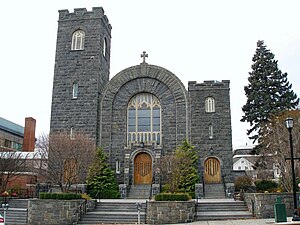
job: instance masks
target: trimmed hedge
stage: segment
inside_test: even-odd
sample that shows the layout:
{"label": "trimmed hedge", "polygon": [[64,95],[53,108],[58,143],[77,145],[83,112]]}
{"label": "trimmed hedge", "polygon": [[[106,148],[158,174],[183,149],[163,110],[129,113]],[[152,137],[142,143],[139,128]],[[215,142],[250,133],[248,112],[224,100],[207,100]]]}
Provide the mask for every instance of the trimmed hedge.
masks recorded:
{"label": "trimmed hedge", "polygon": [[271,180],[259,180],[255,182],[256,188],[258,192],[264,192],[266,191],[271,192],[276,192],[279,185],[275,182]]}
{"label": "trimmed hedge", "polygon": [[155,200],[158,201],[187,201],[191,199],[191,196],[187,193],[162,193],[155,195]]}
{"label": "trimmed hedge", "polygon": [[79,199],[83,198],[81,196],[81,194],[68,193],[48,193],[43,192],[39,193],[39,198],[42,199],[53,199],[66,200]]}

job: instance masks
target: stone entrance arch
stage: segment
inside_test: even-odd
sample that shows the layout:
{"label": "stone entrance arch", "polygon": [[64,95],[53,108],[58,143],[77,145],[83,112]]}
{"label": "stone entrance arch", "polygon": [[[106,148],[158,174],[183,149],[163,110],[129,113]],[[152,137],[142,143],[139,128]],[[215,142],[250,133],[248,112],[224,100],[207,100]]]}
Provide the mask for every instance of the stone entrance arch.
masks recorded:
{"label": "stone entrance arch", "polygon": [[136,185],[151,184],[152,182],[152,160],[151,156],[147,153],[145,152],[141,152],[136,155],[134,159],[134,184]]}

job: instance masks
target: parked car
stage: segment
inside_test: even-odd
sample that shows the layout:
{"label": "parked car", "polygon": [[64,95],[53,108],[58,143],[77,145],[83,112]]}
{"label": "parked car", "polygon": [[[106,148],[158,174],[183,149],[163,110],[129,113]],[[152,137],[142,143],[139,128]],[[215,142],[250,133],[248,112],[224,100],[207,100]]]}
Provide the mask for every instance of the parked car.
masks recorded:
{"label": "parked car", "polygon": [[4,221],[5,223],[4,219],[0,213],[0,225],[4,225]]}

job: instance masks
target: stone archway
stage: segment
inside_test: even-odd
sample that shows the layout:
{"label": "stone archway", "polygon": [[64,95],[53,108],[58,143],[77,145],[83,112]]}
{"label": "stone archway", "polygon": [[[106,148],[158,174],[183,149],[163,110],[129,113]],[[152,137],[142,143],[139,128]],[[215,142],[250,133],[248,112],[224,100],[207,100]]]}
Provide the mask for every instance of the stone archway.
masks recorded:
{"label": "stone archway", "polygon": [[204,179],[205,183],[210,184],[217,183],[221,183],[221,173],[220,162],[217,158],[211,157],[209,157],[209,158],[205,160],[204,167]]}
{"label": "stone archway", "polygon": [[152,182],[152,160],[151,156],[147,153],[146,152],[142,152],[138,154],[137,154],[134,159],[134,184],[136,185],[151,184]]}

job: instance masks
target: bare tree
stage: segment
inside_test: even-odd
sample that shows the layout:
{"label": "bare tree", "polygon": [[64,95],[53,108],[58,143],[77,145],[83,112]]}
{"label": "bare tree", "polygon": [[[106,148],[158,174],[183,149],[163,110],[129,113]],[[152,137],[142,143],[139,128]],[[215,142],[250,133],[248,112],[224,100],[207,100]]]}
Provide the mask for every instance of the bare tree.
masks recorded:
{"label": "bare tree", "polygon": [[176,157],[174,153],[173,154],[167,155],[162,157],[160,163],[161,163],[160,168],[161,168],[162,182],[166,185],[167,185],[166,189],[172,193],[173,193],[178,189],[180,182],[180,164],[181,160],[177,157]]}
{"label": "bare tree", "polygon": [[1,193],[7,189],[8,185],[8,183],[13,182],[20,175],[24,172],[28,170],[26,161],[31,156],[29,155],[33,153],[25,152],[14,151],[11,151],[7,152],[0,152],[0,178],[1,182],[0,183]]}
{"label": "bare tree", "polygon": [[[38,151],[42,159],[47,159],[47,165],[41,165],[41,168],[45,168],[45,170],[41,169],[45,176],[48,181],[59,186],[62,192],[68,192],[72,184],[81,183],[85,183],[89,167],[93,161],[95,150],[95,146],[91,139],[85,135],[81,134],[77,134],[71,137],[69,134],[63,133],[58,134],[52,134],[51,136],[43,135],[39,138],[37,145]],[[40,160],[45,163],[46,160]]]}
{"label": "bare tree", "polygon": [[[261,151],[264,161],[261,163],[268,166],[269,169],[273,169],[272,167],[277,167],[280,171],[281,177],[280,181],[283,188],[288,191],[292,191],[292,184],[291,161],[285,158],[290,158],[289,134],[287,129],[285,126],[285,119],[290,116],[294,119],[294,127],[292,131],[293,137],[294,157],[300,157],[300,138],[299,134],[300,120],[300,110],[293,110],[291,111],[286,111],[279,114],[273,116],[269,123],[263,127],[263,134],[264,134],[260,140],[264,147]],[[299,161],[295,159],[295,167],[299,169]],[[259,166],[258,170],[262,169]]]}

